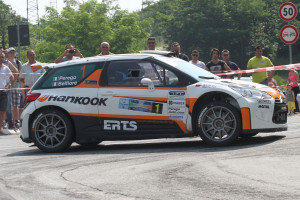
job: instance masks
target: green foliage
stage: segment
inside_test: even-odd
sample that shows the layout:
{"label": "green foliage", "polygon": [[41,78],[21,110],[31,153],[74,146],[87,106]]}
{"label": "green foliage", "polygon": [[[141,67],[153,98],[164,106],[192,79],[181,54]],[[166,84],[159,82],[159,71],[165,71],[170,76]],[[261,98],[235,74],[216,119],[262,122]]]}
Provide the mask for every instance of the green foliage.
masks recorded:
{"label": "green foliage", "polygon": [[149,34],[145,31],[149,28],[152,21],[151,19],[141,21],[137,14],[125,12],[126,11],[115,10],[109,6],[111,2],[99,3],[95,0],[90,0],[84,3],[78,3],[77,1],[69,0],[65,0],[66,8],[65,6],[60,14],[53,8],[47,8],[47,15],[41,19],[40,27],[32,27],[32,38],[33,42],[31,48],[35,49],[37,53],[37,57],[43,62],[53,62],[64,50],[66,44],[71,43],[86,57],[98,55],[100,52],[100,46],[101,42],[106,41],[110,43],[111,47],[111,52],[116,53],[124,53],[137,52],[140,50],[145,48],[146,41]]}
{"label": "green foliage", "polygon": [[0,45],[4,47],[5,49],[8,48],[8,26],[18,25],[16,24],[19,22],[21,23],[19,24],[25,23],[25,19],[20,17],[19,15],[16,15],[15,11],[8,5],[4,4],[2,0],[0,2],[0,33],[1,43]]}
{"label": "green foliage", "polygon": [[276,80],[277,84],[277,86],[282,86],[287,84],[287,81],[285,79],[278,75],[274,75],[276,76],[272,77]]}
{"label": "green foliage", "polygon": [[[270,57],[275,65],[289,64],[288,46],[281,41],[279,36],[280,30],[287,23],[280,19],[278,11],[281,4],[286,1],[278,0],[162,0],[157,1],[149,0],[143,0],[143,8],[140,12],[132,13],[120,10],[117,6],[112,7],[113,0],[90,0],[85,2],[73,0],[64,0],[66,5],[60,13],[55,9],[48,7],[47,14],[40,20],[40,27],[30,25],[30,33],[31,47],[22,47],[22,60],[26,58],[26,49],[35,49],[37,53],[37,59],[42,62],[53,62],[64,50],[65,44],[72,43],[85,57],[97,55],[101,52],[99,48],[101,42],[106,41],[111,44],[111,53],[132,53],[146,48],[146,41],[148,36],[155,36],[163,47],[168,50],[173,41],[180,42],[183,53],[189,55],[192,50],[196,49],[200,51],[200,59],[206,63],[211,59],[209,53],[211,48],[229,49],[231,53],[231,60],[235,61],[242,69],[246,69],[247,61],[254,55],[253,48],[257,45],[261,45],[265,48],[264,55]],[[14,25],[19,21],[25,23],[11,8],[0,1],[0,34],[3,46],[8,47],[7,25]],[[293,46],[294,63],[300,63],[300,43],[298,40]],[[291,23],[300,28],[300,13]],[[292,1],[300,11],[300,2]]]}
{"label": "green foliage", "polygon": [[[247,62],[254,54],[254,47],[261,44],[265,49],[264,54],[272,59],[276,58],[278,54],[284,55],[286,48],[281,41],[279,35],[280,29],[287,23],[280,19],[278,11],[280,6],[283,2],[282,0],[189,0],[161,0],[158,2],[147,6],[140,14],[143,19],[148,18],[154,18],[153,28],[151,30],[151,35],[156,36],[162,36],[169,46],[172,42],[177,41],[181,44],[183,52],[189,55],[192,50],[197,49],[200,51],[200,59],[206,62],[211,59],[209,53],[211,48],[228,49],[231,51],[231,59],[236,62],[242,69],[246,68]],[[297,18],[291,23],[299,27],[299,13]],[[299,10],[300,3],[297,2],[298,9]],[[299,42],[297,42],[296,46],[300,47]]]}

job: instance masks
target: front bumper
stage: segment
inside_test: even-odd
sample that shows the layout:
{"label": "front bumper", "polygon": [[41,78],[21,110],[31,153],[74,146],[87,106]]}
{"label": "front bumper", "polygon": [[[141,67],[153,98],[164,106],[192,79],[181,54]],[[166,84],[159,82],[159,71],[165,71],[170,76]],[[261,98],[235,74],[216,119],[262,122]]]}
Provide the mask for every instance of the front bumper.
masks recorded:
{"label": "front bumper", "polygon": [[22,134],[20,137],[23,142],[28,143],[32,143],[32,140],[29,138],[24,139],[22,136]]}
{"label": "front bumper", "polygon": [[286,131],[288,130],[288,126],[286,124],[286,126],[278,128],[262,129],[255,129],[247,130],[243,130],[243,133],[247,134],[248,133],[258,132],[262,133],[262,132],[266,133],[273,132],[279,132]]}

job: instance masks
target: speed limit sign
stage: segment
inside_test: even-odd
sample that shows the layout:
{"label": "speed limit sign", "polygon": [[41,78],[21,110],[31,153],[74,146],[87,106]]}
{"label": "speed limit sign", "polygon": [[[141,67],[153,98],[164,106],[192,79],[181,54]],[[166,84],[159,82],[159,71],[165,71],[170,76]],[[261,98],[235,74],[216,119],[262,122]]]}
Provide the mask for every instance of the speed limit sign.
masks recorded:
{"label": "speed limit sign", "polygon": [[297,10],[296,6],[292,3],[291,2],[287,2],[282,4],[279,10],[279,14],[281,18],[285,21],[290,21],[294,19],[297,15]]}

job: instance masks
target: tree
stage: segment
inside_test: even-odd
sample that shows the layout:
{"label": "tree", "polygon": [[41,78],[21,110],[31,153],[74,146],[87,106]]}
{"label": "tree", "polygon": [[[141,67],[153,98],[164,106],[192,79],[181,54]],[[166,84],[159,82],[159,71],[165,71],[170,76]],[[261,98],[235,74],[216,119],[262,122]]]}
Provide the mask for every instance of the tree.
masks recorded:
{"label": "tree", "polygon": [[[117,8],[110,7],[111,2],[99,3],[95,0],[91,0],[84,3],[79,3],[72,0],[65,0],[66,8],[65,6],[60,14],[53,8],[47,8],[47,15],[40,20],[40,27],[34,27],[32,32],[35,39],[32,46],[39,54],[37,54],[39,61],[47,62],[51,62],[63,52],[66,44],[71,43],[77,48],[78,48],[85,57],[92,56],[99,54],[100,43],[107,40],[111,45],[111,51],[115,53],[124,53],[137,52],[145,47],[146,40],[149,34],[145,31],[151,25],[151,20],[149,19],[140,22],[139,16],[133,13],[129,13],[125,11],[121,11]],[[38,39],[38,35],[40,35],[40,40]]]}
{"label": "tree", "polygon": [[[182,46],[182,50],[188,54],[194,49],[198,49],[204,61],[210,60],[209,52],[211,48],[228,49],[231,51],[232,59],[237,62],[240,67],[244,69],[249,58],[253,56],[253,48],[257,45],[261,45],[265,47],[265,55],[274,58],[283,46],[279,36],[280,28],[284,25],[277,13],[282,2],[281,0],[198,0],[161,0],[148,6],[140,12],[141,19],[150,18],[154,18],[153,28],[151,30],[151,35],[162,36],[168,45],[175,41],[179,42]],[[298,17],[292,24],[299,24]]]}
{"label": "tree", "polygon": [[24,23],[25,19],[21,18],[18,14],[17,16],[15,12],[9,5],[4,4],[2,0],[0,2],[0,28],[1,46],[4,46],[2,47],[7,48],[8,44],[8,26],[17,25],[18,22],[23,23]]}

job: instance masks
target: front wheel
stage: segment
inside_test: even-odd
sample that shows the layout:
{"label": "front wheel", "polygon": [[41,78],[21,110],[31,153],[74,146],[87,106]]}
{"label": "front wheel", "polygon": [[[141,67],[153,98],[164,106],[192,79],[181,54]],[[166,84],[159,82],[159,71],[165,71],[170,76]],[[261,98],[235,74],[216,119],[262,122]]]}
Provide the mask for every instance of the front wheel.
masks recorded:
{"label": "front wheel", "polygon": [[59,110],[55,109],[49,109],[47,110],[43,110],[36,114],[33,119],[31,125],[31,137],[35,145],[40,149],[45,152],[50,153],[60,152],[65,150],[70,147],[73,141],[73,127],[70,118],[66,114]]}
{"label": "front wheel", "polygon": [[233,142],[239,135],[241,131],[241,119],[240,115],[234,107],[227,103],[221,102],[212,102],[201,108],[198,114],[197,121],[197,132],[201,138],[204,142],[210,145],[217,146],[224,146],[229,144]]}

